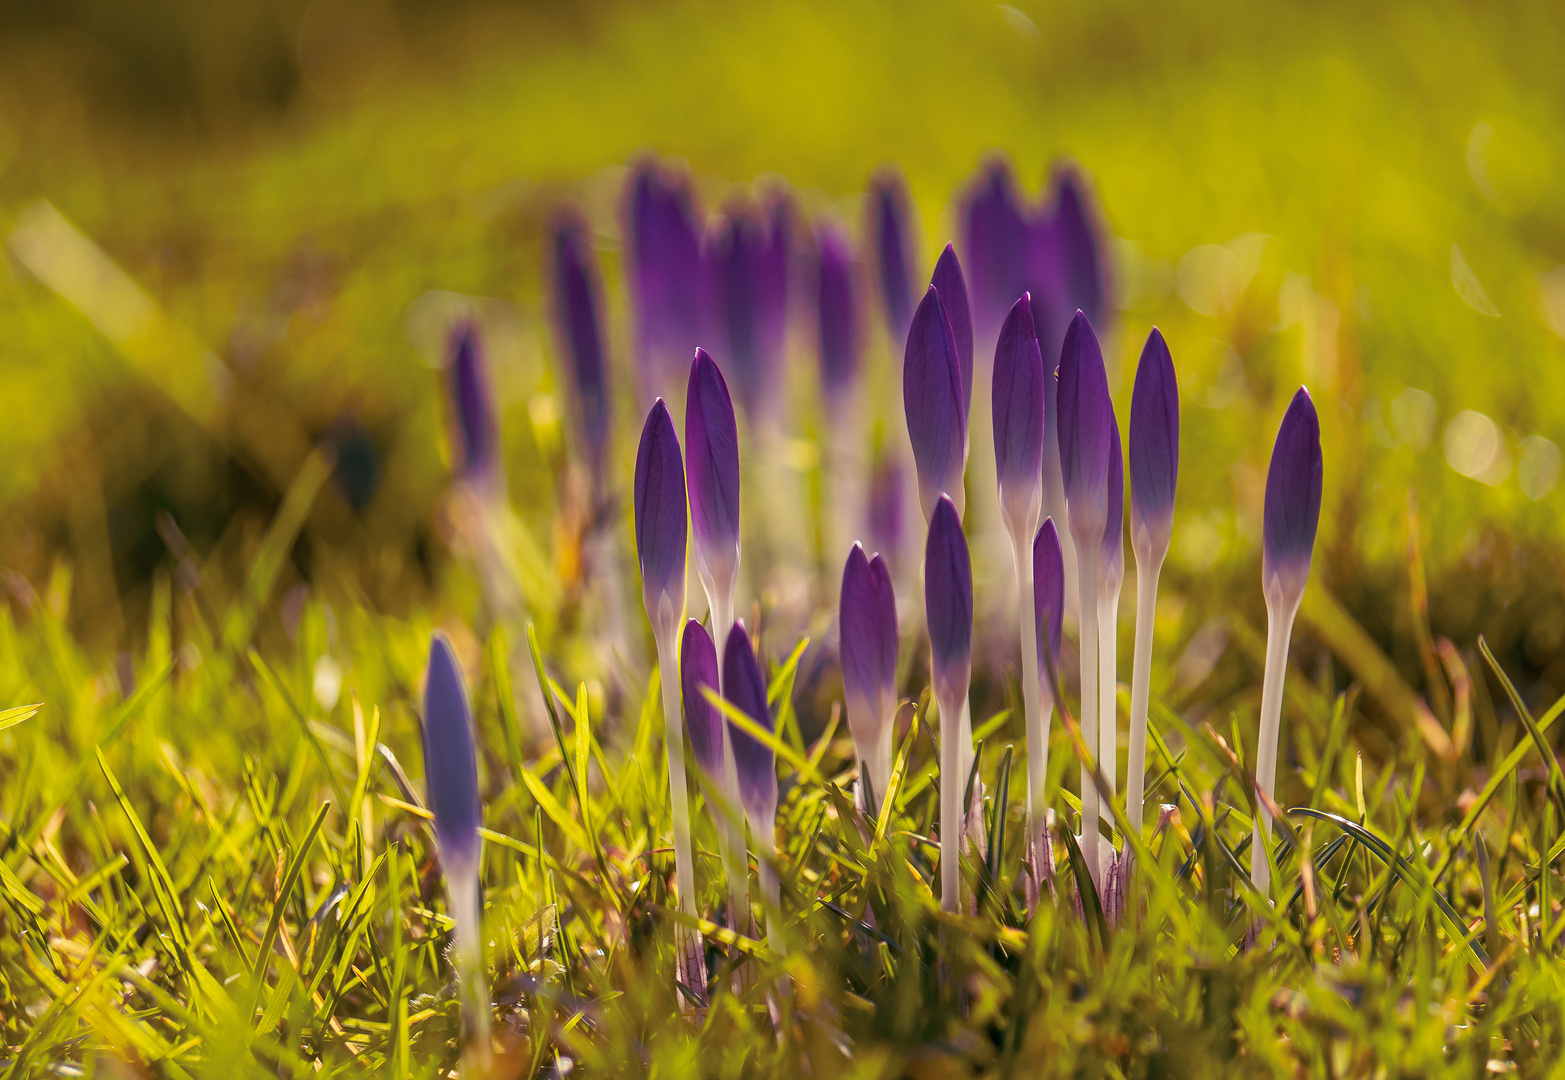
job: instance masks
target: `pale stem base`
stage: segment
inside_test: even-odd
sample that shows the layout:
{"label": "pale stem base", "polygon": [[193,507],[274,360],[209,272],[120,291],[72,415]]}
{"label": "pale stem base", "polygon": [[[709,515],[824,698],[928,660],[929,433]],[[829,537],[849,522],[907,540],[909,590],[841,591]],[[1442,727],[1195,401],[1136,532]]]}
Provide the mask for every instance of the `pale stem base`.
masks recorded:
{"label": "pale stem base", "polygon": [[960,722],[949,722],[961,716],[963,701],[942,696],[939,700],[940,722],[939,762],[940,770],[940,864],[942,909],[951,913],[959,910],[960,890],[960,845],[965,823],[965,816],[962,799],[966,779]]}
{"label": "pale stem base", "polygon": [[1042,838],[1046,832],[1044,797],[1048,759],[1048,733],[1044,727],[1041,706],[1041,687],[1038,660],[1036,602],[1030,542],[1025,529],[1011,528],[1010,537],[1020,599],[1020,635],[1022,658],[1022,686],[1028,759],[1027,837]]}
{"label": "pale stem base", "polygon": [[1137,552],[1137,598],[1131,693],[1131,709],[1126,782],[1126,809],[1130,826],[1140,833],[1145,823],[1144,795],[1146,743],[1150,693],[1150,670],[1158,583],[1163,556],[1144,558]]}
{"label": "pale stem base", "polygon": [[[726,805],[715,814],[718,835],[720,859],[728,885],[731,928],[739,933],[747,933],[749,918],[749,883],[736,762],[731,744],[728,722],[722,723],[723,758],[722,795]],[[713,632],[719,663],[719,692],[722,691],[722,670],[727,640],[734,624],[734,604],[732,583],[725,589],[702,574],[702,583],[708,597]]]}
{"label": "pale stem base", "polygon": [[[1275,787],[1277,752],[1283,691],[1292,630],[1300,599],[1275,603],[1268,599],[1268,634],[1256,762],[1256,781],[1269,800],[1273,796]],[[1269,895],[1270,867],[1267,857],[1273,817],[1263,804],[1256,815],[1251,854],[1251,877],[1253,885],[1264,896]]]}
{"label": "pale stem base", "polygon": [[[1112,798],[1117,790],[1117,617],[1120,587],[1115,585],[1099,592],[1099,663],[1098,668],[1099,690],[1098,758],[1107,786],[1100,803],[1100,819],[1113,828],[1114,824]],[[1103,853],[1105,874],[1114,854],[1111,844]]]}
{"label": "pale stem base", "polygon": [[1081,851],[1094,882],[1101,892],[1102,882],[1099,827],[1100,799],[1090,756],[1098,752],[1098,647],[1099,643],[1096,550],[1092,544],[1082,544],[1077,551],[1078,593],[1081,622],[1079,635],[1081,688],[1080,720],[1082,740],[1089,756],[1081,765]]}
{"label": "pale stem base", "polygon": [[[670,785],[678,903],[683,914],[695,917],[697,913],[689,816],[688,790],[685,770],[683,729],[681,719],[680,674],[677,648],[670,635],[658,634],[657,641],[665,718],[665,739]],[[705,976],[699,934],[681,927],[676,936],[681,972],[700,972],[701,984],[691,987],[699,996],[705,993]]]}
{"label": "pale stem base", "polygon": [[454,924],[452,956],[458,979],[463,1037],[464,1074],[485,1075],[491,1066],[492,1052],[490,1032],[491,1008],[483,959],[483,938],[478,865],[446,867],[448,898]]}

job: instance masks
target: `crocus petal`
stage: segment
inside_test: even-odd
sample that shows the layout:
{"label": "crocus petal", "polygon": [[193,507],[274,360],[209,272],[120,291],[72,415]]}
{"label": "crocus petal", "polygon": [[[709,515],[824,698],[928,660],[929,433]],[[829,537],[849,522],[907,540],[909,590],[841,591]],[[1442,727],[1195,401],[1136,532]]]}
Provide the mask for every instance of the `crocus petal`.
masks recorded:
{"label": "crocus petal", "polygon": [[493,479],[498,467],[498,442],[494,409],[487,373],[475,326],[465,323],[456,327],[452,333],[450,357],[446,369],[447,387],[453,413],[457,475],[463,479],[482,482]]}
{"label": "crocus petal", "polygon": [[883,303],[892,339],[899,340],[905,334],[913,309],[914,297],[912,281],[909,202],[904,182],[899,173],[883,172],[872,181],[870,192],[870,232],[876,254]]}
{"label": "crocus petal", "polygon": [[1276,589],[1280,598],[1294,603],[1302,596],[1318,526],[1321,499],[1323,468],[1318,417],[1308,391],[1302,387],[1295,394],[1282,421],[1272,455],[1266,487],[1263,529],[1263,577],[1269,603]]}
{"label": "crocus petal", "polygon": [[553,278],[555,289],[556,320],[568,366],[580,431],[587,458],[595,474],[600,473],[605,457],[609,421],[603,336],[600,314],[601,295],[596,265],[581,221],[568,217],[557,224],[555,234]]}
{"label": "crocus petal", "polygon": [[654,374],[684,360],[700,342],[702,259],[697,216],[686,181],[669,174],[650,161],[637,166],[629,182],[625,210],[625,230],[629,257],[626,262],[628,290],[633,300],[636,322],[638,360]]}
{"label": "crocus petal", "polygon": [[[728,637],[723,657],[723,685],[727,700],[768,732],[775,730],[767,699],[767,687],[742,620],[736,622]],[[731,723],[729,733],[738,773],[741,803],[752,821],[768,820],[775,816],[778,793],[774,755],[771,748]]]}
{"label": "crocus petal", "polygon": [[1107,519],[1107,482],[1115,422],[1101,350],[1094,330],[1085,315],[1078,310],[1068,329],[1062,347],[1058,372],[1058,441],[1064,487],[1072,530],[1082,545],[1099,541]]}
{"label": "crocus petal", "polygon": [[703,350],[697,348],[688,383],[685,422],[686,475],[688,480],[691,518],[694,528],[698,563],[720,584],[730,582],[739,565],[740,531],[740,477],[736,417],[726,381],[714,360]]}
{"label": "crocus petal", "polygon": [[1045,427],[1045,376],[1042,358],[1034,328],[1029,295],[1023,294],[1012,306],[1000,329],[994,361],[992,388],[992,409],[996,468],[1001,501],[1009,517],[1018,520],[1032,502],[1039,498]]}
{"label": "crocus petal", "polygon": [[850,244],[837,226],[824,225],[817,232],[818,267],[817,282],[817,305],[822,386],[828,401],[841,400],[851,388],[858,372],[860,361],[859,321],[854,273],[854,257]]}
{"label": "crocus petal", "polygon": [[895,696],[898,639],[896,607],[893,586],[884,561],[878,554],[871,561],[861,545],[855,543],[846,562],[841,586],[840,617],[840,651],[849,724],[862,757],[869,760],[878,731],[889,718],[888,704]]}
{"label": "crocus petal", "polygon": [[920,499],[927,519],[932,512],[942,493],[962,501],[966,440],[966,416],[960,362],[954,337],[937,290],[931,285],[916,310],[907,337],[903,374],[903,394],[909,434],[919,478]]}
{"label": "crocus petal", "polygon": [[970,416],[974,369],[974,335],[965,279],[953,246],[948,243],[938,260],[930,282],[939,295],[951,328],[962,375],[964,424]]}
{"label": "crocus petal", "polygon": [[638,557],[643,581],[643,600],[657,634],[674,634],[685,604],[687,524],[685,479],[678,440],[666,405],[659,397],[646,419],[638,449],[634,486],[634,506]]}
{"label": "crocus petal", "polygon": [[979,339],[986,342],[994,337],[1015,299],[1028,289],[1027,250],[1029,224],[1008,160],[996,159],[985,168],[969,190],[961,215],[963,265],[967,271],[974,325]]}
{"label": "crocus petal", "polygon": [[447,874],[477,866],[482,815],[478,785],[473,716],[465,682],[448,637],[438,630],[432,635],[424,690],[423,741],[426,776],[426,796],[432,813],[439,852]]}
{"label": "crocus petal", "polygon": [[1118,560],[1119,578],[1123,577],[1123,539],[1124,493],[1123,459],[1117,422],[1111,419],[1110,459],[1105,484],[1106,521],[1102,539],[1101,572],[1107,574],[1113,571],[1107,564],[1110,560]]}
{"label": "crocus petal", "polygon": [[891,554],[892,559],[902,550],[904,517],[903,500],[903,468],[889,455],[881,453],[871,470],[867,529],[872,549]]}
{"label": "crocus petal", "polygon": [[716,691],[720,684],[717,654],[710,636],[699,621],[690,618],[686,623],[681,642],[681,687],[685,726],[696,760],[709,777],[720,783],[723,775],[723,715],[703,694],[703,687],[709,687]]}
{"label": "crocus petal", "polygon": [[1065,577],[1060,540],[1053,518],[1044,521],[1035,537],[1032,550],[1037,646],[1040,672],[1046,675],[1052,669],[1058,677],[1059,654],[1062,637],[1065,599]]}
{"label": "crocus petal", "polygon": [[1178,469],[1179,427],[1178,385],[1170,353],[1161,332],[1154,328],[1148,337],[1139,362],[1132,397],[1129,429],[1129,461],[1131,480],[1131,534],[1139,552],[1144,542],[1147,554],[1165,554],[1170,538]]}
{"label": "crocus petal", "polygon": [[940,497],[931,518],[926,548],[925,571],[926,616],[930,635],[932,664],[937,696],[945,700],[966,694],[971,675],[971,644],[973,628],[973,593],[969,550],[955,506],[948,497]]}

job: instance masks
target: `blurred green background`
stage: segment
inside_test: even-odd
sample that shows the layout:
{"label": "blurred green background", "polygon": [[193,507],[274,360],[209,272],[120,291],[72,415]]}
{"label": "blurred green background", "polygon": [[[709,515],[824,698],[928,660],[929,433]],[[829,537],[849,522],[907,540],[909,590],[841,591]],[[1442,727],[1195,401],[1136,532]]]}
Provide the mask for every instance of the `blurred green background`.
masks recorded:
{"label": "blurred green background", "polygon": [[[432,328],[453,293],[486,298],[514,506],[563,579],[575,571],[556,518],[567,435],[544,285],[544,228],[562,203],[580,205],[595,232],[608,293],[621,486],[629,480],[635,427],[617,207],[626,162],[649,150],[686,161],[709,208],[734,184],[785,176],[807,212],[832,211],[860,229],[860,192],[876,167],[899,164],[918,204],[924,273],[954,230],[952,198],[991,154],[1006,153],[1033,195],[1058,157],[1074,157],[1091,177],[1111,231],[1120,315],[1108,343],[1117,400],[1128,403],[1128,370],[1152,323],[1168,335],[1184,390],[1184,455],[1162,651],[1200,677],[1224,609],[1264,625],[1258,586],[1260,500],[1274,427],[1294,386],[1308,383],[1322,412],[1327,488],[1316,572],[1416,688],[1423,682],[1417,579],[1408,562],[1410,494],[1418,505],[1432,631],[1467,649],[1484,632],[1530,697],[1565,692],[1565,598],[1559,445],[1565,444],[1565,13],[1557,3],[1095,3],[430,4],[343,1],[0,3],[0,234],[9,237],[0,293],[0,587],[20,608],[69,564],[71,625],[105,654],[143,638],[151,579],[187,549],[208,577],[235,583],[311,443],[337,448],[340,485],[314,509],[285,581],[392,613],[471,610],[477,588],[451,558],[441,507],[449,466]],[[74,227],[128,274],[143,293],[116,294],[99,264],[49,257]],[[94,321],[80,296],[127,315]],[[871,363],[885,365],[893,350],[878,338]]]}

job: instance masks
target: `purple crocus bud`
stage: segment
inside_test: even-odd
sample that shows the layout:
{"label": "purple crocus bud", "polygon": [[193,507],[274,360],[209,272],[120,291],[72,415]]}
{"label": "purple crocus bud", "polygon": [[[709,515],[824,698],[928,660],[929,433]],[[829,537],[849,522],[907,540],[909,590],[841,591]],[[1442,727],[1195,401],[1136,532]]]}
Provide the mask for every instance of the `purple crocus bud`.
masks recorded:
{"label": "purple crocus bud", "polygon": [[953,246],[948,243],[938,260],[930,282],[939,296],[952,331],[962,374],[963,386],[963,410],[964,422],[970,415],[974,368],[974,337],[966,283]]}
{"label": "purple crocus bud", "polygon": [[775,375],[779,375],[786,335],[790,280],[793,261],[793,203],[785,190],[770,198],[766,216],[766,241],[762,263],[763,270],[759,295],[760,346],[762,363]]}
{"label": "purple crocus bud", "polygon": [[477,772],[473,716],[465,682],[448,637],[438,630],[432,635],[424,693],[423,734],[427,800],[434,817],[434,828],[441,861],[448,877],[476,871],[480,847],[479,830],[482,818]]}
{"label": "purple crocus bud", "polygon": [[1030,306],[1030,296],[1024,293],[1012,306],[1001,327],[995,354],[992,387],[993,428],[997,478],[1002,509],[1009,522],[1022,522],[1035,515],[1040,496],[1045,427],[1045,373]]}
{"label": "purple crocus bud", "polygon": [[1111,418],[1110,458],[1104,487],[1106,514],[1099,565],[1100,579],[1116,588],[1123,581],[1124,563],[1123,529],[1124,521],[1124,484],[1123,459],[1117,422]]}
{"label": "purple crocus bud", "polygon": [[1146,341],[1138,367],[1132,395],[1129,437],[1129,458],[1131,481],[1131,538],[1137,552],[1156,559],[1166,553],[1170,540],[1178,469],[1179,443],[1179,410],[1178,387],[1170,352],[1160,331],[1154,327]]}
{"label": "purple crocus bud", "polygon": [[877,265],[883,303],[892,339],[897,341],[906,333],[914,302],[909,213],[909,202],[904,181],[899,173],[884,171],[872,181],[870,191],[870,234],[877,257]]}
{"label": "purple crocus bud", "polygon": [[896,604],[890,574],[880,554],[868,559],[861,544],[854,545],[847,559],[842,580],[839,619],[840,651],[848,722],[860,759],[869,768],[871,785],[877,794],[884,794],[889,777],[889,723],[895,703],[898,636]]}
{"label": "purple crocus bud", "polygon": [[767,376],[763,326],[764,294],[768,285],[770,244],[766,226],[744,207],[734,207],[709,237],[705,256],[709,277],[710,303],[715,337],[721,344],[724,363],[738,386],[740,398],[748,414],[754,419],[765,406]]}
{"label": "purple crocus bud", "polygon": [[655,633],[661,640],[672,641],[685,607],[687,525],[685,476],[677,437],[667,407],[660,397],[649,412],[638,448],[634,485],[634,507],[638,558],[643,582],[643,601]]}
{"label": "purple crocus bud", "polygon": [[1060,540],[1053,518],[1045,519],[1035,536],[1032,549],[1036,628],[1039,670],[1043,674],[1045,689],[1051,688],[1050,671],[1058,678],[1059,654],[1062,637],[1065,600],[1065,577]]}
{"label": "purple crocus bud", "polygon": [[867,530],[872,549],[890,553],[893,560],[902,549],[904,516],[903,501],[903,468],[888,454],[880,454],[871,470]]}
{"label": "purple crocus bud", "polygon": [[[736,726],[730,724],[729,735],[738,773],[740,800],[753,829],[762,824],[770,828],[775,819],[778,793],[774,754],[771,748]],[[727,700],[767,731],[774,731],[774,724],[767,701],[767,686],[742,619],[735,623],[725,646],[723,664],[723,684]],[[768,831],[765,837],[767,849],[771,847],[772,834]]]}
{"label": "purple crocus bud", "polygon": [[850,391],[858,373],[860,362],[859,318],[854,275],[854,258],[851,246],[838,226],[827,224],[817,230],[818,267],[817,284],[819,341],[822,385],[827,402],[843,401]]}
{"label": "purple crocus bud", "polygon": [[571,216],[556,223],[553,271],[556,322],[566,357],[585,456],[595,477],[601,475],[605,460],[609,421],[604,339],[600,315],[601,293],[596,266],[582,222]]}
{"label": "purple crocus bud", "polygon": [[1101,228],[1095,203],[1084,176],[1074,165],[1066,164],[1056,169],[1053,223],[1067,301],[1084,312],[1094,324],[1102,324],[1111,314],[1109,302],[1110,286]]}
{"label": "purple crocus bud", "polygon": [[959,514],[950,498],[941,496],[931,517],[926,548],[925,575],[926,614],[931,644],[931,658],[937,699],[943,701],[965,700],[971,674],[971,644],[973,628],[973,596],[970,557]]}
{"label": "purple crocus bud", "polygon": [[626,201],[627,277],[636,317],[637,359],[654,372],[666,365],[681,364],[700,339],[702,265],[700,235],[691,195],[683,178],[672,178],[651,161],[638,166],[630,179]]}
{"label": "purple crocus bud", "polygon": [[1310,395],[1303,386],[1295,394],[1282,421],[1271,458],[1265,494],[1263,533],[1263,587],[1268,603],[1297,604],[1304,591],[1319,520],[1323,470],[1318,417]]}
{"label": "purple crocus bud", "polygon": [[446,368],[446,380],[454,424],[455,473],[461,480],[482,484],[497,483],[499,460],[498,433],[486,367],[478,341],[477,327],[463,322],[452,331],[450,356]]}
{"label": "purple crocus bud", "polygon": [[1064,490],[1070,517],[1070,526],[1079,546],[1100,542],[1107,520],[1107,482],[1115,430],[1115,422],[1100,345],[1088,318],[1078,310],[1065,335],[1058,371],[1058,440]]}
{"label": "purple crocus bud", "polygon": [[903,371],[903,393],[908,429],[918,474],[920,499],[927,520],[942,494],[949,495],[960,508],[965,497],[963,485],[967,441],[965,395],[960,360],[951,326],[935,286],[931,286],[918,306],[908,332]]}
{"label": "purple crocus bud", "polygon": [[961,212],[962,252],[969,283],[974,324],[980,340],[987,342],[996,334],[1012,303],[1028,288],[1027,245],[1030,225],[1008,161],[998,158],[990,163],[971,187]]}
{"label": "purple crocus bud", "polygon": [[699,621],[690,618],[686,623],[681,642],[681,690],[686,730],[698,764],[714,782],[721,784],[723,776],[723,718],[721,712],[704,696],[703,687],[711,687],[715,692],[719,686],[719,670],[715,647],[707,631]]}
{"label": "purple crocus bud", "polygon": [[685,417],[686,474],[689,486],[689,502],[696,543],[697,564],[703,577],[729,589],[740,564],[739,498],[740,478],[736,417],[726,382],[716,363],[703,349],[696,350],[689,377]]}

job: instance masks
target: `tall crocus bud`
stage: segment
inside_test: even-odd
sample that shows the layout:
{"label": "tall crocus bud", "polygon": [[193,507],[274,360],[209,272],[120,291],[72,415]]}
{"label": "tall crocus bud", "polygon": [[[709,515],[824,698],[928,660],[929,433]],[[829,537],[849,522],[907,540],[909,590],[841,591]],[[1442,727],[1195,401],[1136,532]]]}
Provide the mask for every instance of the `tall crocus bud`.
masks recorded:
{"label": "tall crocus bud", "polygon": [[988,164],[970,188],[961,211],[962,252],[971,294],[974,328],[980,344],[994,338],[1015,299],[1029,288],[1026,244],[1030,225],[1008,161],[997,159]]}
{"label": "tall crocus bud", "polygon": [[962,374],[964,422],[970,417],[974,378],[974,335],[969,306],[967,285],[953,245],[948,244],[940,255],[931,279],[931,285],[938,294],[951,328]]}
{"label": "tall crocus bud", "polygon": [[[1279,430],[1268,473],[1263,520],[1263,590],[1268,610],[1268,635],[1255,778],[1269,799],[1274,794],[1277,750],[1283,687],[1292,628],[1308,577],[1321,504],[1323,468],[1318,417],[1308,392],[1302,386],[1292,399]],[[1269,865],[1266,857],[1272,825],[1270,812],[1263,806],[1257,816],[1252,851],[1252,882],[1263,895],[1269,891]]]}
{"label": "tall crocus bud", "polygon": [[454,953],[460,982],[466,1057],[486,1070],[490,1055],[490,1005],[483,963],[482,917],[479,881],[482,813],[478,783],[473,717],[465,682],[448,638],[438,630],[432,635],[424,693],[423,739],[427,799],[434,818],[434,828],[454,925]]}
{"label": "tall crocus bud", "polygon": [[686,474],[688,478],[690,508],[695,538],[697,570],[706,591],[713,614],[713,631],[723,641],[733,621],[733,596],[740,564],[740,475],[736,416],[725,378],[707,352],[697,348],[689,377],[685,417]]}
{"label": "tall crocus bud", "polygon": [[911,231],[908,195],[900,174],[884,171],[873,180],[870,189],[869,229],[877,259],[878,276],[888,327],[893,341],[901,339],[907,331],[914,305]]}
{"label": "tall crocus bud", "polygon": [[600,307],[601,303],[597,269],[584,228],[579,220],[570,216],[558,222],[554,234],[553,274],[556,324],[568,363],[567,367],[583,451],[595,480],[601,482],[605,462],[610,417]]}
{"label": "tall crocus bud", "polygon": [[860,330],[852,247],[838,226],[824,225],[817,230],[817,309],[822,390],[829,407],[844,400],[851,392],[860,367]]}
{"label": "tall crocus bud", "polygon": [[[758,862],[763,893],[771,911],[778,911],[779,886],[775,865],[775,823],[778,793],[774,751],[766,744],[730,723],[729,735],[737,764],[740,801],[759,849],[764,853]],[[775,730],[767,696],[767,686],[743,621],[735,623],[728,636],[723,659],[723,692],[728,701],[767,732]],[[769,939],[775,950],[781,944],[775,917],[769,923]]]}
{"label": "tall crocus bud", "polygon": [[[1088,318],[1078,310],[1065,335],[1058,372],[1058,441],[1064,492],[1077,555],[1081,650],[1081,719],[1083,742],[1094,753],[1098,752],[1099,678],[1099,643],[1098,562],[1108,518],[1108,476],[1118,439],[1100,346]],[[1081,769],[1082,852],[1097,885],[1102,885],[1098,821],[1100,801],[1090,762],[1083,761]]]}
{"label": "tall crocus bud", "polygon": [[1043,797],[1048,768],[1048,752],[1059,679],[1059,661],[1065,605],[1065,572],[1059,535],[1053,518],[1044,520],[1033,541],[1031,554],[1033,607],[1035,620],[1034,635],[1041,707],[1039,751],[1035,754],[1029,746],[1029,786],[1032,835],[1042,854],[1050,842],[1047,835],[1047,819]]}
{"label": "tall crocus bud", "polygon": [[479,344],[477,327],[464,322],[453,329],[446,371],[446,380],[453,424],[455,468],[457,476],[464,481],[485,489],[497,488],[501,484],[498,430],[486,367]]}
{"label": "tall crocus bud", "polygon": [[965,822],[962,801],[966,780],[960,719],[966,706],[971,673],[971,646],[973,627],[973,599],[970,557],[959,514],[949,497],[939,498],[930,521],[925,557],[925,603],[931,646],[932,681],[940,713],[940,820],[941,904],[946,911],[957,911],[960,887],[959,845]]}
{"label": "tall crocus bud", "polygon": [[714,807],[721,860],[728,883],[731,927],[740,932],[748,931],[748,874],[744,862],[744,840],[740,806],[737,802],[737,783],[727,725],[720,711],[707,696],[706,689],[717,692],[721,684],[718,658],[714,643],[701,623],[693,619],[686,621],[681,644],[680,680],[686,730],[697,762],[716,791],[722,791],[725,805]]}
{"label": "tall crocus bud", "polygon": [[1150,667],[1159,574],[1170,543],[1178,464],[1179,424],[1178,386],[1171,356],[1162,334],[1154,327],[1142,351],[1133,390],[1129,430],[1129,462],[1131,481],[1131,539],[1138,569],[1135,642],[1133,658],[1131,720],[1127,770],[1127,813],[1132,826],[1139,829],[1145,819],[1143,807],[1146,733],[1150,693]]}
{"label": "tall crocus bud", "polygon": [[908,430],[918,474],[920,502],[928,520],[942,494],[950,496],[959,510],[965,500],[963,481],[967,441],[963,378],[957,345],[938,291],[931,285],[917,308],[908,332],[903,371],[903,393]]}
{"label": "tall crocus bud", "polygon": [[890,574],[880,554],[868,559],[862,546],[855,543],[847,559],[842,580],[839,619],[840,650],[847,716],[865,782],[859,786],[864,808],[876,814],[889,782],[892,760],[892,719],[896,704],[896,678],[898,639],[896,603]]}
{"label": "tall crocus bud", "polygon": [[628,251],[627,282],[634,307],[637,356],[647,385],[658,386],[671,370],[682,371],[685,359],[700,342],[702,303],[702,258],[698,218],[687,184],[649,161],[637,167],[630,178],[625,207],[625,230]]}

